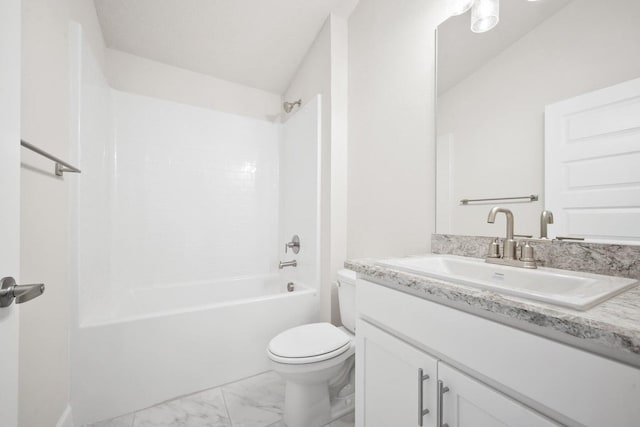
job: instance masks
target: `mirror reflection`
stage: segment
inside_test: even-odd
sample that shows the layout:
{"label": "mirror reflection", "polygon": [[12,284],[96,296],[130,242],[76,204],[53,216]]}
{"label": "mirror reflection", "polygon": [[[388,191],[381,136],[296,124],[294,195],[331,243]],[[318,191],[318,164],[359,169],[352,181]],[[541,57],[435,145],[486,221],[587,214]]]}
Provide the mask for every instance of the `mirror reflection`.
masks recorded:
{"label": "mirror reflection", "polygon": [[[505,206],[515,213],[515,234],[539,236],[542,210],[552,210],[555,221],[548,226],[550,236],[580,236],[599,241],[640,241],[640,168],[633,166],[640,164],[640,94],[634,92],[640,85],[640,2],[633,0],[545,0],[539,1],[501,0],[498,24],[490,32],[472,33],[472,10],[449,19],[438,27],[437,88],[437,233],[502,236],[503,224],[487,224],[487,214],[492,206]],[[521,199],[460,203],[464,199],[511,198],[525,197]],[[529,200],[530,195],[537,195],[539,200]]]}

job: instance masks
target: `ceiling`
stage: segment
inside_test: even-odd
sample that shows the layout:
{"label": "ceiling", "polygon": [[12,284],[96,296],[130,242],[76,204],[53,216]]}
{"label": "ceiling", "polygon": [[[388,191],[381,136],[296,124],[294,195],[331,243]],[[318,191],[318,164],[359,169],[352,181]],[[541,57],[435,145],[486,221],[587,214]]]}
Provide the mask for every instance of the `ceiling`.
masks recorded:
{"label": "ceiling", "polygon": [[438,27],[438,95],[443,93],[470,75],[482,65],[539,25],[573,0],[544,0],[535,2],[523,0],[501,0],[500,5],[500,22],[495,28],[485,33],[477,34],[470,31],[470,12],[450,18]]}
{"label": "ceiling", "polygon": [[356,1],[350,0],[94,0],[95,5],[106,43],[108,47],[182,68],[278,94],[283,93],[330,12],[343,12],[352,8]]}

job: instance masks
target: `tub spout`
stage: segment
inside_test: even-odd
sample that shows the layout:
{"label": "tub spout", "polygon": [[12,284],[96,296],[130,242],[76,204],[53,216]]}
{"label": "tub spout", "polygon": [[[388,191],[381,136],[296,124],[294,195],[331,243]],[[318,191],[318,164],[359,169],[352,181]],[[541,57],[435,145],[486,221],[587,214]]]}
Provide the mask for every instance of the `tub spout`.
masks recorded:
{"label": "tub spout", "polygon": [[293,261],[287,261],[283,262],[281,261],[280,260],[278,269],[282,269],[286,267],[297,267],[297,261],[295,260],[291,260]]}

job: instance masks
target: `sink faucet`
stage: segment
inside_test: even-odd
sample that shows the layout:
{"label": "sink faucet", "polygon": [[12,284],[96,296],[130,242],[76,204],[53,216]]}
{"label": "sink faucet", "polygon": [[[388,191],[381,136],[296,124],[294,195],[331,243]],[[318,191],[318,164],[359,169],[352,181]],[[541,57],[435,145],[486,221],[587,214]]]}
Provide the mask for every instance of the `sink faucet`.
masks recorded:
{"label": "sink faucet", "polygon": [[287,261],[283,262],[281,261],[280,260],[278,269],[282,269],[286,267],[297,267],[297,261],[295,260],[291,260],[293,261]]}
{"label": "sink faucet", "polygon": [[506,238],[504,244],[503,254],[502,258],[507,259],[516,259],[516,243],[514,239],[514,220],[513,213],[508,209],[495,206],[491,209],[488,216],[487,222],[494,224],[497,213],[505,213],[507,222],[506,225]]}
{"label": "sink faucet", "polygon": [[548,239],[548,232],[547,228],[548,224],[553,224],[554,220],[552,212],[548,210],[543,210],[541,214],[540,223],[540,238],[543,239]]}
{"label": "sink faucet", "polygon": [[506,217],[506,236],[503,247],[502,256],[500,256],[499,245],[499,241],[497,237],[490,245],[489,253],[485,260],[488,263],[499,264],[525,268],[537,268],[532,248],[527,241],[522,247],[520,259],[516,253],[517,243],[514,239],[514,218],[513,214],[509,209],[498,207],[493,207],[489,213],[487,223],[495,223],[495,218],[498,213],[504,213]]}

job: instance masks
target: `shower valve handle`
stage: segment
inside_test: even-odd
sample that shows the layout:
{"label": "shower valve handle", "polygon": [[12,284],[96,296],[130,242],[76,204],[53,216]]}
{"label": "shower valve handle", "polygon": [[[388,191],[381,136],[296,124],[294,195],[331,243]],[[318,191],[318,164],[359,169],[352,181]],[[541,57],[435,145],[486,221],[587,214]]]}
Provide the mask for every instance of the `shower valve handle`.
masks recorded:
{"label": "shower valve handle", "polygon": [[285,253],[287,253],[289,248],[291,248],[294,254],[298,254],[300,250],[300,239],[298,235],[293,235],[291,241],[285,244]]}

